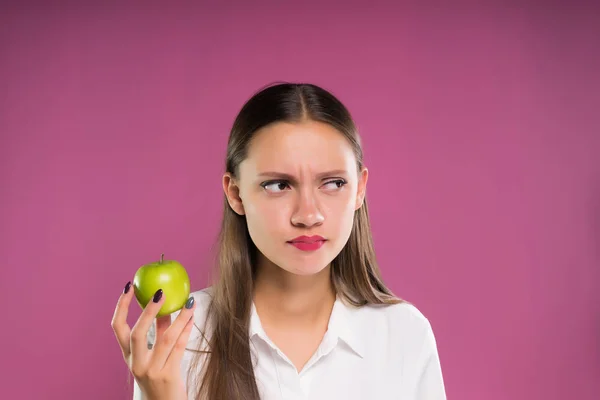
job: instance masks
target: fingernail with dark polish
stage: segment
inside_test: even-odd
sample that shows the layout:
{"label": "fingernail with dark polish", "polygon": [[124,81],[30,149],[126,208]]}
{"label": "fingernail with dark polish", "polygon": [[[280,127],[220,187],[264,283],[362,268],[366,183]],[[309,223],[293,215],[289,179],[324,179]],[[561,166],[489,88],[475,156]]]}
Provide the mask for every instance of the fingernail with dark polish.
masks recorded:
{"label": "fingernail with dark polish", "polygon": [[160,289],[154,294],[153,301],[154,303],[158,303],[162,297],[163,293],[163,291],[164,290]]}
{"label": "fingernail with dark polish", "polygon": [[191,309],[193,306],[195,301],[194,297],[190,297],[187,301],[185,305],[186,310],[187,309]]}
{"label": "fingernail with dark polish", "polygon": [[123,293],[127,294],[131,287],[131,282],[129,281],[125,286],[123,292]]}

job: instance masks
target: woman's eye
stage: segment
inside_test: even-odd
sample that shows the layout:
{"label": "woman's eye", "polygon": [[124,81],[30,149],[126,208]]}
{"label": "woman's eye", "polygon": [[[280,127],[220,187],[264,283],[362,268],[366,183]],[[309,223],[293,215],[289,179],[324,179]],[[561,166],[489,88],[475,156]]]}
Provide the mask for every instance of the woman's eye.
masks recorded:
{"label": "woman's eye", "polygon": [[340,179],[339,180],[335,180],[325,183],[325,186],[330,186],[327,188],[332,189],[338,189],[344,186],[346,183],[344,180]]}
{"label": "woman's eye", "polygon": [[[289,184],[284,181],[271,181],[265,183],[261,185],[266,191],[273,193],[280,193],[284,191],[289,188]],[[342,179],[337,180],[333,180],[325,183],[324,186],[325,189],[334,190],[340,189],[340,188],[348,183]]]}
{"label": "woman's eye", "polygon": [[272,181],[274,182],[268,182],[262,185],[264,189],[270,192],[274,192],[277,193],[285,190],[288,185],[286,182],[276,181]]}

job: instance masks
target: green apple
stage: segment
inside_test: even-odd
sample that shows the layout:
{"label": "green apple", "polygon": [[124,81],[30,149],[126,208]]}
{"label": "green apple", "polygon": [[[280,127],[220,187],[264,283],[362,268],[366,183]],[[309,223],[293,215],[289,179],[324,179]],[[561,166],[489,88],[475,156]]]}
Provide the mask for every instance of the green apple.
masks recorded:
{"label": "green apple", "polygon": [[164,255],[162,253],[160,261],[147,264],[140,267],[135,274],[133,282],[134,292],[136,298],[140,306],[144,308],[152,299],[157,290],[162,289],[165,300],[163,305],[156,317],[161,317],[172,313],[179,310],[184,306],[190,295],[190,281],[186,270],[179,262],[172,260],[164,260]]}

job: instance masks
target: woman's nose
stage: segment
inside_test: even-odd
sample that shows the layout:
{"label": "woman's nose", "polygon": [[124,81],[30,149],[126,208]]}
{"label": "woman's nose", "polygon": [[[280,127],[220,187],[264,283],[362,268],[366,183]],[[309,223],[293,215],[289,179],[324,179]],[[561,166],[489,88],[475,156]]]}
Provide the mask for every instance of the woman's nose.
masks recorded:
{"label": "woman's nose", "polygon": [[322,224],[325,218],[319,207],[318,200],[314,193],[309,193],[308,191],[300,194],[297,204],[291,218],[291,222],[294,226],[309,227]]}

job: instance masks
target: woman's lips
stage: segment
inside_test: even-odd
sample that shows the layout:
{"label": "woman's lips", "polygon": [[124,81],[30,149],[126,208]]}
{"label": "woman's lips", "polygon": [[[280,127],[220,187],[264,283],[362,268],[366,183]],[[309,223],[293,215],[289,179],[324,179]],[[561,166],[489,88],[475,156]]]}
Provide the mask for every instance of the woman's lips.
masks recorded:
{"label": "woman's lips", "polygon": [[306,236],[301,236],[294,239],[288,242],[290,244],[302,251],[313,251],[317,250],[322,247],[326,240],[323,237],[315,235],[310,237]]}
{"label": "woman's lips", "polygon": [[302,251],[313,251],[317,250],[322,247],[322,245],[326,242],[323,240],[318,240],[320,241],[310,242],[312,243],[304,242],[289,242],[289,243],[297,248]]}

